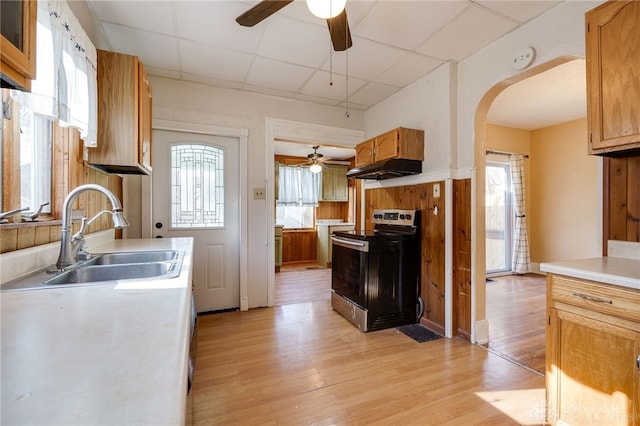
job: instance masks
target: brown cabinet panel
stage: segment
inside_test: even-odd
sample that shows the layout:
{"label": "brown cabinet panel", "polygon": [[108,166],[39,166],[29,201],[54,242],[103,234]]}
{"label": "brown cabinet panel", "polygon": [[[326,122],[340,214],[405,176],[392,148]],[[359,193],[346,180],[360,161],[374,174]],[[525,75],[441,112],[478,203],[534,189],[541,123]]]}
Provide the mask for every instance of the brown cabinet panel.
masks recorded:
{"label": "brown cabinet panel", "polygon": [[283,263],[294,262],[302,262],[315,261],[317,258],[317,235],[315,229],[310,230],[284,230],[283,233],[282,246],[283,256],[282,261]]}
{"label": "brown cabinet panel", "polygon": [[88,149],[89,163],[101,170],[111,173],[138,174],[151,174],[151,87],[143,67],[137,57],[108,51],[98,50],[98,147]]}
{"label": "brown cabinet panel", "polygon": [[590,142],[589,149],[591,154],[607,154],[627,150],[640,148],[640,65],[640,1],[610,1],[590,11],[585,16],[586,42],[587,92],[588,121]]}
{"label": "brown cabinet panel", "polygon": [[355,167],[362,167],[376,162],[394,158],[400,158],[424,161],[424,131],[420,130],[404,128],[398,128],[383,134],[375,138],[361,143],[356,146],[356,154]]}
{"label": "brown cabinet panel", "polygon": [[373,155],[374,151],[374,141],[373,139],[361,143],[356,146],[355,167],[360,167],[368,165],[373,163],[374,161]]}
{"label": "brown cabinet panel", "polygon": [[547,307],[548,321],[546,354],[547,420],[550,424],[611,425],[640,425],[640,335],[640,323],[636,321],[639,292],[635,290],[553,274],[547,274]]}
{"label": "brown cabinet panel", "polygon": [[23,0],[21,1],[0,1],[0,57],[1,61],[0,70],[2,87],[10,87],[30,91],[31,87],[31,80],[36,77],[36,40],[37,0]]}

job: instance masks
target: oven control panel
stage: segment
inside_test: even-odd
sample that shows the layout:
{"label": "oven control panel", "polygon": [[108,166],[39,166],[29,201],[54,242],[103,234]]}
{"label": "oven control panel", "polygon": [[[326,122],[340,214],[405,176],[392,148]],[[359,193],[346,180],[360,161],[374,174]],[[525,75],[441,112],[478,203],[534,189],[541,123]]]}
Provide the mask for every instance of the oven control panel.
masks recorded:
{"label": "oven control panel", "polygon": [[377,209],[373,211],[372,223],[377,224],[397,225],[406,226],[414,226],[416,215],[416,210],[390,209]]}

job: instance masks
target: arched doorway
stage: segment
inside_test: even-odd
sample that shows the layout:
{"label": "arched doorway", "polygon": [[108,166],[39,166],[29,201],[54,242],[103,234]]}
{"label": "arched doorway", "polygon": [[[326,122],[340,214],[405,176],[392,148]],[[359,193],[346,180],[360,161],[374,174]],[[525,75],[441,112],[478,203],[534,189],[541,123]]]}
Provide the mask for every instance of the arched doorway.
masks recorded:
{"label": "arched doorway", "polygon": [[487,147],[487,116],[492,104],[501,93],[510,86],[566,63],[581,58],[577,56],[564,56],[545,63],[495,84],[491,89],[487,91],[479,103],[475,113],[474,172],[474,188],[475,200],[474,204],[475,216],[474,230],[476,243],[475,248],[475,261],[474,270],[476,278],[474,301],[476,329],[481,331],[477,342],[483,344],[488,342],[490,333],[486,312],[487,307],[486,264],[487,255],[485,244],[487,233],[485,222],[486,151]]}

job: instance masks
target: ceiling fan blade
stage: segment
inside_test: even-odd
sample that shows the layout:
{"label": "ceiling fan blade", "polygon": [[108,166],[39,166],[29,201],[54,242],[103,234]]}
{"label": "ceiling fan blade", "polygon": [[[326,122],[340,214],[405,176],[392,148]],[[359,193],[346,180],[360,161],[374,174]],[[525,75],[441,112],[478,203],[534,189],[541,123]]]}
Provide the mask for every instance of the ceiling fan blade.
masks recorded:
{"label": "ceiling fan blade", "polygon": [[242,26],[251,27],[255,25],[278,11],[289,4],[293,2],[293,0],[263,0],[236,18],[236,22]]}
{"label": "ceiling fan blade", "polygon": [[334,50],[337,51],[342,51],[346,50],[352,46],[352,41],[346,14],[346,9],[334,18],[327,19],[327,23],[329,30]]}

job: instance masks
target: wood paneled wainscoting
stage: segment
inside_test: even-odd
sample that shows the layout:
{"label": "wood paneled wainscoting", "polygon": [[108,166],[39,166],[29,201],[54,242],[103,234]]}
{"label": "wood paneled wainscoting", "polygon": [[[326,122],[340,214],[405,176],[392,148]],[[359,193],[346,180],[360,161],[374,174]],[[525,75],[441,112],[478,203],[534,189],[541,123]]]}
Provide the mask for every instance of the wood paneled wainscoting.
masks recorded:
{"label": "wood paneled wainscoting", "polygon": [[[437,182],[406,186],[386,188],[366,189],[365,228],[372,229],[371,217],[374,209],[388,208],[411,209],[418,209],[421,213],[421,264],[420,277],[421,285],[420,294],[424,302],[424,311],[420,321],[425,326],[439,333],[444,335],[445,319],[445,207],[444,199],[446,195],[444,182]],[[440,197],[433,197],[433,185],[440,185]],[[438,214],[433,214],[436,207]]]}
{"label": "wood paneled wainscoting", "polygon": [[604,190],[603,199],[603,255],[607,256],[607,240],[614,240],[640,242],[640,155],[623,158],[605,158],[603,164]]}
{"label": "wood paneled wainscoting", "polygon": [[283,229],[283,239],[282,243],[283,247],[283,264],[291,263],[314,262],[317,260],[317,233],[315,229]]}
{"label": "wood paneled wainscoting", "polygon": [[[83,144],[78,129],[63,127],[56,122],[53,126],[53,135],[51,159],[51,213],[40,216],[36,222],[21,223],[19,214],[10,218],[10,223],[0,224],[0,252],[5,253],[28,248],[60,240],[62,209],[64,199],[70,191],[80,185],[88,183],[96,183],[110,190],[121,200],[123,193],[121,176],[107,174],[90,167],[83,162]],[[6,211],[21,207],[20,192],[22,177],[20,171],[20,109],[16,100],[9,100],[7,92],[3,89],[3,96],[11,109],[11,119],[2,118],[3,132],[2,153],[3,188],[2,199],[3,210]],[[72,209],[81,209],[87,217],[94,217],[98,212],[111,208],[106,197],[85,192],[76,199]],[[87,234],[113,227],[109,215],[104,215],[89,226]],[[73,223],[74,232],[78,231],[80,223]],[[121,238],[122,230],[116,230],[116,238]],[[30,206],[33,211],[38,206]]]}

